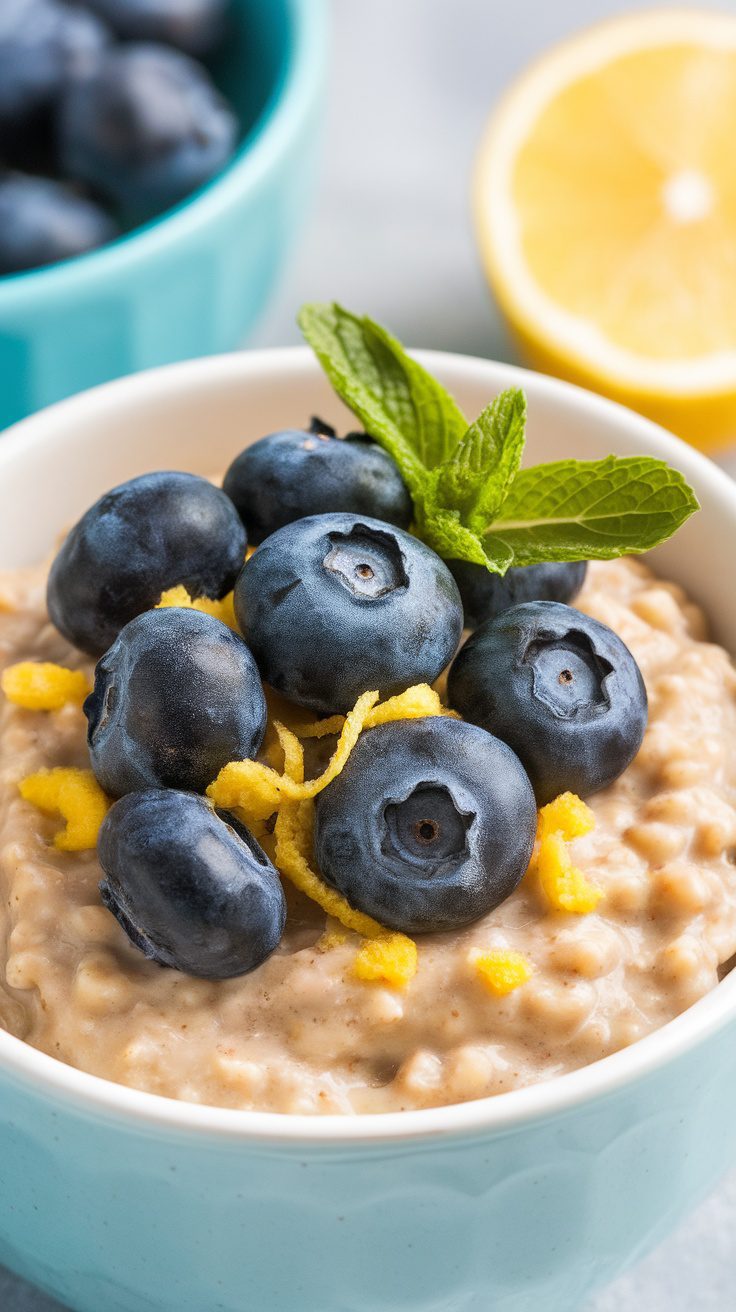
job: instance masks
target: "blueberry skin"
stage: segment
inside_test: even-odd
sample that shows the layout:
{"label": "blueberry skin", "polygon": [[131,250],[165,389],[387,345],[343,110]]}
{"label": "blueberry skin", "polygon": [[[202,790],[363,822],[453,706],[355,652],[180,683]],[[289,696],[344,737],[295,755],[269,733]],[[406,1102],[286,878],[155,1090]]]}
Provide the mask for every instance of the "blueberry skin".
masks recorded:
{"label": "blueberry skin", "polygon": [[40,177],[11,174],[0,178],[0,276],[48,265],[83,254],[115,238],[119,232],[117,225],[95,202],[77,194],[63,183]]}
{"label": "blueberry skin", "polygon": [[128,623],[96,666],[94,690],[85,701],[91,766],[104,790],[114,797],[152,786],[202,792],[228,761],[255,758],[266,728],[266,704],[258,670],[248,647],[240,637],[214,617],[190,609],[166,608],[146,612]]}
{"label": "blueberry skin", "polygon": [[86,4],[114,28],[118,35],[126,40],[159,42],[176,47],[191,55],[200,56],[208,54],[222,40],[230,0],[85,0]]}
{"label": "blueberry skin", "polygon": [[577,596],[583,585],[587,570],[587,562],[547,562],[536,565],[510,568],[503,577],[491,573],[482,566],[466,561],[452,560],[447,562],[460,591],[464,608],[466,626],[474,628],[511,607],[528,601],[545,600],[569,603]]}
{"label": "blueberry skin", "polygon": [[242,571],[235,588],[235,615],[266,682],[295,702],[320,713],[347,712],[365,690],[379,690],[383,696],[395,694],[418,682],[433,682],[453,657],[462,631],[462,607],[456,585],[443,561],[428,547],[400,529],[371,518],[345,514],[306,517],[277,531],[259,546]]}
{"label": "blueberry skin", "polygon": [[444,717],[390,722],[363,733],[340,774],[316,799],[315,856],[323,878],[342,893],[354,907],[370,915],[389,928],[412,934],[457,929],[489,913],[514,891],[529,865],[538,818],[532,788],[519,760],[506,745],[476,726]]}
{"label": "blueberry skin", "polygon": [[540,601],[517,605],[479,627],[458,654],[449,672],[448,689],[449,704],[469,720],[509,743],[528,772],[540,807],[568,789],[583,798],[610,785],[633,760],[642,742],[647,722],[647,696],[640,670],[630,650],[610,628],[571,607],[556,602]]}
{"label": "blueberry skin", "polygon": [[203,798],[182,791],[150,790],[131,793],[113,805],[100,829],[97,852],[105,877],[99,885],[103,903],[112,912],[132,942],[148,958],[188,974],[211,979],[225,979],[255,970],[276,949],[282,936],[287,911],[278,872],[247,829],[228,813],[215,811]]}
{"label": "blueberry skin", "polygon": [[232,588],[244,558],[247,543],[245,531],[230,499],[204,479],[187,473],[162,471],[137,477],[111,490],[92,506],[69,533],[53,563],[48,581],[47,604],[51,621],[72,644],[95,657],[105,652],[128,621],[157,603],[163,591],[182,582],[192,596],[222,597]]}
{"label": "blueberry skin", "polygon": [[85,9],[60,3],[56,0],[2,0],[0,7],[0,128],[4,123],[15,134],[26,119],[34,118],[58,96],[67,78],[91,66],[111,39],[111,35],[103,23]]}
{"label": "blueberry skin", "polygon": [[230,465],[222,488],[233,501],[246,526],[250,542],[259,543],[283,526],[310,515],[341,512],[370,516],[407,529],[412,519],[412,502],[395,462],[375,443],[365,436],[354,435],[341,439],[327,433],[292,429],[269,434],[245,449]]}
{"label": "blueberry skin", "polygon": [[91,71],[70,81],[60,102],[58,125],[60,159],[65,172],[103,194],[132,221],[141,222],[178,203],[221,171],[233,153],[239,133],[236,118],[215,87],[205,69],[185,55],[163,46],[143,44],[115,47],[103,55]]}

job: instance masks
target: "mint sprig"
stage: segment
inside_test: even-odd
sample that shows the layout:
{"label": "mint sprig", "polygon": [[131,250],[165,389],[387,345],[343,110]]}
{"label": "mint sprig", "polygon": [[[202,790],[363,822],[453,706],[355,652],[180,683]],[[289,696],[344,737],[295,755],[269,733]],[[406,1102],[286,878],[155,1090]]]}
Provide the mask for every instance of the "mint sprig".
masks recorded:
{"label": "mint sprig", "polygon": [[301,330],[318,357],[335,390],[368,432],[396,461],[415,505],[413,531],[446,559],[467,560],[502,575],[511,566],[586,559],[607,559],[645,552],[669,538],[699,507],[695,495],[680,472],[652,457],[609,457],[596,461],[564,460],[520,470],[525,441],[526,399],[520,388],[503,391],[470,425],[451,394],[405,351],[392,334],[368,318],[355,316],[336,303],[304,305],[298,317]]}
{"label": "mint sprig", "polygon": [[369,434],[387,450],[397,463],[414,498],[421,496],[428,472],[450,455],[467,429],[467,420],[447,390],[424,369],[407,355],[398,341],[385,329],[367,318],[358,318],[334,303],[325,305],[304,305],[298,316],[299,326],[321,363],[336,392],[361,421]]}

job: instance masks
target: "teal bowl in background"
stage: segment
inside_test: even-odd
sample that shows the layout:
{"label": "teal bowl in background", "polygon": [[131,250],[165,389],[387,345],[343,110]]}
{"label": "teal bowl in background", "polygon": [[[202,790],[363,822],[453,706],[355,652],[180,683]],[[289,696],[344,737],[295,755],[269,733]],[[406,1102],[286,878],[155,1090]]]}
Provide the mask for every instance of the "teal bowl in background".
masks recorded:
{"label": "teal bowl in background", "polygon": [[49,404],[100,383],[153,366],[231,350],[247,337],[266,301],[286,253],[306,214],[315,171],[321,94],[325,82],[326,14],[324,0],[235,0],[231,38],[214,67],[215,78],[236,109],[245,130],[236,154],[223,173],[174,209],[91,254],[53,266],[0,279],[0,429]]}

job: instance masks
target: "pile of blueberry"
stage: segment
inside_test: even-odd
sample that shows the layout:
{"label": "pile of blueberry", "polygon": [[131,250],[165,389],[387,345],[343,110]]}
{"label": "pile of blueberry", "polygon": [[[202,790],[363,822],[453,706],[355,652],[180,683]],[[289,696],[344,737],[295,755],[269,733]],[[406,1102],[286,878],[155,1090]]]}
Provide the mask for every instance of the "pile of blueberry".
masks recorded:
{"label": "pile of blueberry", "polygon": [[18,272],[82,254],[114,238],[122,229],[142,222],[173,206],[218,173],[233,153],[239,133],[237,119],[216,88],[204,63],[223,40],[230,0],[0,0],[0,275]]}
{"label": "pile of blueberry", "polygon": [[[53,564],[48,585],[48,613],[66,638],[98,659],[94,689],[85,704],[92,767],[105,790],[116,799],[101,830],[102,897],[137,947],[157,962],[215,979],[252,970],[276,948],[283,930],[285,905],[278,872],[250,833],[233,816],[215,811],[201,795],[226,762],[256,757],[267,725],[263,682],[311,713],[346,713],[366,689],[390,696],[420,682],[432,683],[449,664],[449,702],[464,718],[438,717],[382,724],[363,733],[342,771],[316,800],[315,859],[321,876],[353,905],[392,929],[413,933],[456,929],[485,915],[513,892],[528,866],[535,836],[536,808],[568,789],[584,797],[610,784],[634,759],[648,716],[645,688],[633,655],[610,629],[569,606],[586,570],[577,564],[520,568],[499,579],[474,566],[450,567],[407,530],[411,503],[393,460],[362,433],[340,438],[317,420],[310,428],[270,434],[246,449],[228,469],[222,490],[189,473],[159,472],[134,479],[103,496],[72,529]],[[224,597],[233,587],[237,633],[207,614],[184,608],[153,609],[164,590],[183,582],[191,596]],[[464,622],[476,630],[458,653]],[[258,548],[243,565],[248,536]]]}

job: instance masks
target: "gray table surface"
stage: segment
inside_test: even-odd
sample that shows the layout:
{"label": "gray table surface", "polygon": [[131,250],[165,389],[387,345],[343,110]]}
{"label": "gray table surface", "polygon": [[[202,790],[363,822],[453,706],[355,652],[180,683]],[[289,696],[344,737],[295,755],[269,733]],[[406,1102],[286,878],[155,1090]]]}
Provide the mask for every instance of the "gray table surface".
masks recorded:
{"label": "gray table surface", "polygon": [[[505,0],[332,0],[333,42],[322,179],[306,230],[252,345],[280,345],[298,341],[293,314],[302,300],[337,298],[384,321],[407,343],[505,359],[514,357],[481,277],[469,220],[468,181],[474,151],[486,113],[501,88],[538,52],[585,23],[636,7],[630,0]],[[719,1312],[736,1305],[736,1172],[680,1230],[645,1261],[594,1299],[587,1312]],[[4,1312],[60,1312],[59,1306],[0,1269],[0,1309]]]}

